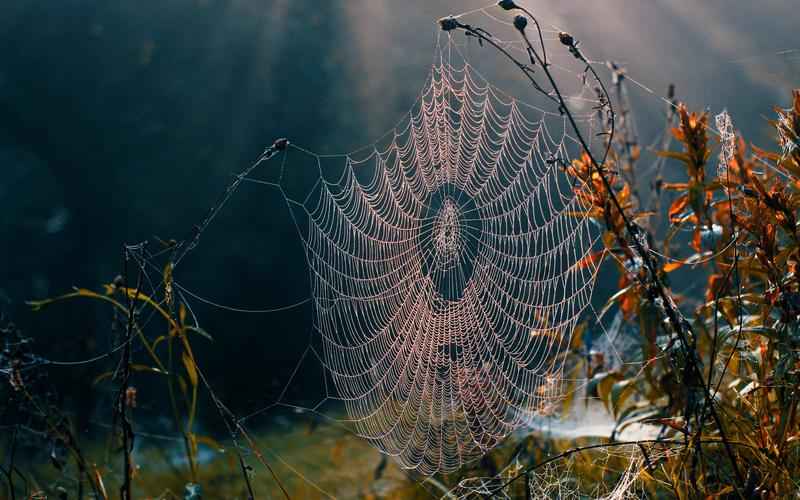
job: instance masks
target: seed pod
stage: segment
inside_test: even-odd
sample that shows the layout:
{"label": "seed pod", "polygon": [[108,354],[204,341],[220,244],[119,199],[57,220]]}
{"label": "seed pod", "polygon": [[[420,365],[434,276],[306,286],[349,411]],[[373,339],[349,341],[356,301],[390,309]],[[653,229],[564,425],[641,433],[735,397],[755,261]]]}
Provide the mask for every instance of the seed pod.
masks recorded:
{"label": "seed pod", "polygon": [[458,23],[457,19],[452,16],[444,17],[439,20],[440,27],[444,31],[451,31],[457,28],[459,23]]}
{"label": "seed pod", "polygon": [[569,34],[565,32],[560,32],[558,36],[561,43],[566,46],[571,47],[575,46],[575,41],[573,37]]}
{"label": "seed pod", "polygon": [[513,23],[515,28],[519,30],[519,31],[523,31],[526,28],[528,21],[526,17],[522,15],[515,15]]}
{"label": "seed pod", "polygon": [[497,5],[505,10],[512,10],[518,8],[514,2],[513,0],[499,0],[497,4]]}

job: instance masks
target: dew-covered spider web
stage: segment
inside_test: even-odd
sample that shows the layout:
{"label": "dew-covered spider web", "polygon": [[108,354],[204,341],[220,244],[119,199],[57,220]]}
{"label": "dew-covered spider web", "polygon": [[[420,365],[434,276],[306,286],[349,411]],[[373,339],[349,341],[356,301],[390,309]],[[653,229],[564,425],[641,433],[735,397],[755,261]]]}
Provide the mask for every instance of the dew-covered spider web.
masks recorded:
{"label": "dew-covered spider web", "polygon": [[463,480],[448,493],[447,497],[461,499],[484,498],[508,499],[520,498],[580,500],[589,499],[616,500],[635,500],[648,497],[652,492],[646,485],[646,479],[653,477],[648,474],[655,463],[669,455],[671,448],[670,444],[644,442],[639,444],[621,444],[615,446],[576,448],[574,452],[546,460],[529,474],[525,474],[526,464],[515,459],[503,470],[493,477],[471,477]]}
{"label": "dew-covered spider web", "polygon": [[[415,104],[401,123],[376,143],[350,154],[321,156],[292,144],[274,162],[273,177],[249,171],[244,179],[274,188],[284,197],[306,251],[319,345],[314,351],[333,381],[327,397],[342,402],[357,434],[404,466],[426,474],[454,471],[497,445],[502,439],[561,396],[563,355],[577,321],[590,302],[596,268],[589,256],[599,236],[578,193],[586,187],[564,172],[577,148],[563,115],[512,98],[493,86],[462,57],[453,55],[459,48],[450,37],[440,45],[428,79]],[[316,177],[310,188],[301,187],[309,176],[299,180],[298,165],[311,165]],[[596,115],[590,112],[578,117],[589,128]]]}
{"label": "dew-covered spider web", "polygon": [[[604,323],[611,301],[597,313],[591,300],[600,260],[607,255],[633,275],[643,260],[624,261],[600,244],[601,228],[585,203],[592,191],[571,168],[585,141],[612,176],[621,173],[603,160],[615,114],[588,68],[605,68],[606,63],[581,58],[558,42],[559,28],[541,30],[541,48],[575,121],[574,127],[546,83],[541,65],[526,66],[533,58],[507,13],[495,3],[451,18],[478,28],[487,38],[438,31],[430,70],[407,114],[374,142],[346,154],[319,154],[302,146],[302,136],[276,141],[257,161],[238,174],[186,240],[125,246],[125,257],[139,265],[139,285],[150,304],[170,311],[205,336],[195,305],[202,303],[234,313],[265,313],[260,350],[283,340],[268,318],[291,310],[308,312],[296,331],[310,333],[308,343],[276,398],[253,396],[254,407],[230,409],[207,377],[202,359],[182,359],[186,374],[204,387],[227,429],[245,481],[253,473],[249,463],[260,462],[287,499],[277,463],[302,481],[300,498],[330,494],[323,485],[324,467],[305,456],[306,434],[299,439],[300,459],[284,452],[270,433],[256,437],[253,430],[274,414],[301,414],[315,425],[322,418],[335,433],[357,435],[385,455],[379,462],[360,440],[355,469],[374,474],[371,489],[383,473],[388,455],[423,488],[433,485],[447,498],[643,498],[656,480],[648,473],[680,443],[660,440],[665,430],[637,424],[657,414],[647,407],[624,430],[590,390],[595,374],[645,366],[657,358],[643,358],[639,331],[619,313]],[[295,303],[257,309],[224,305],[188,284],[190,269],[183,259],[199,245],[216,244],[206,231],[244,185],[251,195],[270,197],[285,211],[255,214],[256,218],[285,217],[297,232],[269,235],[277,247],[301,250],[305,269],[295,276],[254,276],[269,287],[280,286],[279,279],[307,280],[309,292]],[[165,339],[156,314],[131,302],[129,307],[138,324],[135,336],[113,338],[108,351],[85,360],[45,360],[28,352],[27,340],[7,344],[0,354],[0,373],[15,387],[22,385],[21,372],[45,364],[72,367],[110,360],[132,347],[128,362]],[[732,117],[723,111],[715,122],[722,147],[717,177],[726,178],[738,145]],[[516,432],[514,437],[538,441],[503,466],[495,463],[507,449],[473,467],[464,469]],[[136,441],[159,440],[171,447],[190,447],[200,424],[193,420],[182,435],[151,432],[137,421]],[[310,366],[323,372],[318,399],[294,401],[290,389]],[[612,80],[624,80],[675,109],[673,95],[665,100],[611,63]],[[664,157],[636,174],[660,179]],[[622,104],[620,116],[635,136],[635,125]],[[648,149],[669,150],[669,133]],[[347,483],[346,471],[335,470],[334,482]],[[636,441],[618,440],[623,430],[637,434]],[[578,322],[595,329],[579,339]],[[688,263],[646,248],[660,259]],[[330,456],[341,454],[340,441],[331,445]],[[436,482],[437,473],[462,472]],[[22,425],[36,434],[41,422]],[[532,74],[537,83],[530,87],[524,75]],[[785,152],[796,146],[793,141],[783,141]],[[307,448],[332,443],[321,438]],[[523,62],[516,66],[505,57],[510,55]],[[248,393],[264,394],[256,383]],[[118,423],[92,422],[113,429]],[[202,445],[222,449],[207,438]],[[510,79],[517,91],[505,91]]]}

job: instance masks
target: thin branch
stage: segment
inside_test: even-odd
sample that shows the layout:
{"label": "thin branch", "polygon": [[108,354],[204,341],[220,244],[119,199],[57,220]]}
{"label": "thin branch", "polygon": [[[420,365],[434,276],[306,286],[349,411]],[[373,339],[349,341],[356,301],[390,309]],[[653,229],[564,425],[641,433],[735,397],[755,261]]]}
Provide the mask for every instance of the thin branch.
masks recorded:
{"label": "thin branch", "polygon": [[[124,500],[130,500],[132,496],[132,486],[131,482],[132,474],[131,454],[133,449],[135,437],[131,423],[128,417],[128,408],[131,370],[132,352],[131,346],[133,333],[135,326],[136,304],[139,299],[143,276],[143,270],[140,266],[138,275],[135,295],[128,294],[128,314],[124,342],[124,349],[120,363],[122,372],[112,421],[115,423],[119,419],[122,432],[123,474],[123,482],[120,488],[120,497]],[[125,286],[128,287],[129,280],[128,265],[130,258],[129,252],[136,248],[126,246],[123,250],[123,274],[125,281]]]}
{"label": "thin branch", "polygon": [[272,145],[264,150],[257,160],[246,169],[236,176],[232,182],[220,196],[216,203],[210,208],[206,216],[200,224],[194,226],[192,237],[187,241],[185,240],[178,243],[173,247],[173,255],[171,260],[175,266],[191,251],[199,244],[200,237],[245,178],[256,168],[262,163],[269,160],[275,156],[280,152],[285,150],[289,143],[287,139],[281,138],[274,141]]}

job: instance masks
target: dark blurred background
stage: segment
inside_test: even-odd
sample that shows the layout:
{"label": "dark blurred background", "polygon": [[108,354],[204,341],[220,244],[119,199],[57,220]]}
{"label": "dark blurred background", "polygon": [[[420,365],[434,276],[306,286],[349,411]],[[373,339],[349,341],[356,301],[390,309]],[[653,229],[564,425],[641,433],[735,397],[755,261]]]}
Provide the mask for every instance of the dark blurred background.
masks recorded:
{"label": "dark blurred background", "polygon": [[[74,303],[31,314],[23,301],[62,293],[74,285],[95,288],[121,272],[122,243],[185,237],[235,174],[280,135],[318,153],[345,152],[369,142],[393,126],[410,107],[430,67],[439,17],[485,5],[484,1],[406,0],[352,0],[333,2],[302,0],[6,0],[0,4],[0,306],[35,339],[38,353],[47,359],[80,360],[105,351],[109,344],[107,309]],[[727,107],[737,125],[752,142],[763,145],[770,140],[766,119],[773,105],[788,103],[789,88],[800,85],[796,3],[788,0],[659,0],[649,1],[525,1],[546,24],[573,32],[594,60],[612,59],[627,67],[631,76],[661,96],[672,82],[681,100],[716,113]],[[253,308],[285,305],[310,296],[300,241],[281,201],[268,191],[245,184],[202,239],[200,247],[182,263],[175,278],[197,293],[221,303]],[[263,406],[280,391],[308,343],[312,322],[311,306],[268,315],[233,314],[197,303],[194,310],[217,341],[199,352],[211,381],[222,397],[241,413]],[[100,367],[52,368],[65,397],[88,419],[94,410],[96,395],[87,388]],[[663,105],[656,96],[631,87],[643,143],[649,143],[663,124]],[[293,397],[312,399],[319,396],[322,376],[312,368],[292,384]],[[532,92],[502,60],[490,74],[521,98]],[[498,58],[477,46],[470,50],[472,58]],[[469,20],[498,28],[488,17],[474,16]]]}

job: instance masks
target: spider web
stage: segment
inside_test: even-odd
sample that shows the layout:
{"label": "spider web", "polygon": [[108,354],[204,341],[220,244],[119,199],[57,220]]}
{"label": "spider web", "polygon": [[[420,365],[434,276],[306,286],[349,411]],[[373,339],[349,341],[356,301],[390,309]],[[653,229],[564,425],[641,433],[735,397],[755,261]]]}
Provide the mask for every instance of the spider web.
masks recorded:
{"label": "spider web", "polygon": [[498,475],[491,477],[473,477],[462,480],[455,488],[448,493],[449,498],[467,499],[487,497],[505,499],[518,498],[524,494],[526,498],[589,499],[616,500],[639,499],[648,497],[651,492],[646,485],[646,479],[652,478],[648,472],[655,464],[670,453],[669,445],[643,443],[579,450],[546,462],[528,474],[524,474],[524,464],[516,459]]}
{"label": "spider web", "polygon": [[[256,310],[222,305],[193,292],[174,280],[175,293],[187,306],[194,324],[200,326],[190,304],[194,300],[239,313],[276,313],[311,303],[314,311],[312,338],[276,401],[241,418],[228,408],[213,390],[200,367],[196,370],[225,422],[237,451],[270,467],[262,454],[281,463],[322,495],[331,495],[264,442],[255,443],[247,429],[256,418],[281,407],[314,413],[359,436],[404,467],[426,475],[454,471],[492,449],[517,428],[530,427],[538,414],[549,414],[567,391],[584,391],[587,379],[565,379],[565,350],[572,342],[573,329],[590,305],[597,267],[589,255],[600,237],[576,193],[587,188],[565,175],[564,168],[581,151],[564,118],[549,102],[539,105],[520,101],[489,82],[465,54],[480,49],[474,40],[462,43],[449,35],[438,39],[430,74],[407,116],[374,143],[347,154],[323,156],[294,144],[275,156],[265,155],[236,177],[174,263],[178,265],[241,184],[246,183],[282,197],[302,242],[308,270],[310,296],[292,305]],[[647,494],[641,479],[650,464],[668,452],[655,446],[628,445],[576,453],[545,463],[521,480],[531,498],[639,498]],[[570,59],[560,60],[551,53],[551,67],[586,138],[605,128],[602,107],[585,71],[570,70]],[[498,487],[529,465],[515,461],[496,476],[465,478],[447,498],[514,497],[518,490]],[[313,408],[289,402],[285,396],[304,363],[313,362],[325,367],[324,396]],[[606,332],[600,316],[592,311],[604,333],[594,347],[613,363],[642,365],[625,351],[617,319]],[[132,253],[144,272],[149,296],[159,296],[164,280],[163,252],[151,253],[143,246]],[[724,148],[718,167],[724,172],[735,152],[735,134],[730,116],[723,112],[716,122]],[[513,30],[494,5],[456,16],[459,20],[474,16]],[[493,38],[499,46],[525,61],[528,55],[523,43]],[[120,342],[107,353],[76,363],[36,360],[34,364],[81,365],[107,358],[125,346]],[[651,95],[655,93],[626,74],[626,80]],[[137,436],[175,441],[174,437],[149,435],[137,429]],[[544,30],[544,41],[554,41],[556,31]]]}
{"label": "spider web", "polygon": [[[286,201],[306,250],[319,344],[310,348],[327,370],[335,392],[326,392],[326,400],[342,401],[356,433],[405,467],[426,475],[453,471],[483,454],[561,396],[563,353],[569,345],[573,328],[590,301],[597,268],[589,256],[599,236],[577,192],[586,188],[564,174],[576,142],[567,132],[565,117],[512,98],[487,82],[462,56],[451,37],[437,47],[437,58],[416,103],[405,119],[378,142],[347,155],[320,155],[290,144],[275,179],[243,178],[278,190]],[[303,191],[298,168],[310,158],[319,176],[311,188]],[[590,128],[595,113],[579,117]]]}

